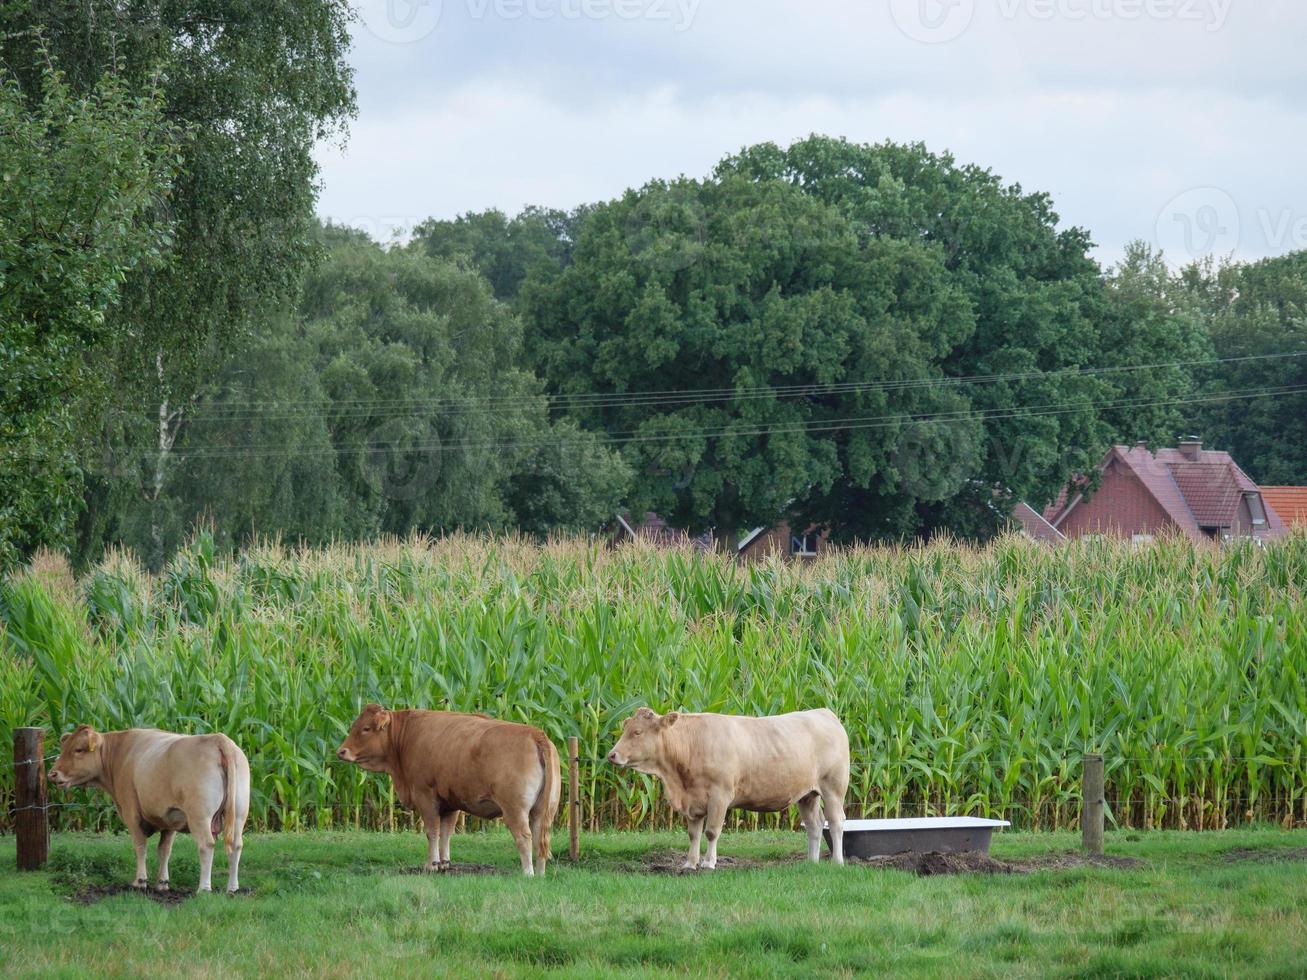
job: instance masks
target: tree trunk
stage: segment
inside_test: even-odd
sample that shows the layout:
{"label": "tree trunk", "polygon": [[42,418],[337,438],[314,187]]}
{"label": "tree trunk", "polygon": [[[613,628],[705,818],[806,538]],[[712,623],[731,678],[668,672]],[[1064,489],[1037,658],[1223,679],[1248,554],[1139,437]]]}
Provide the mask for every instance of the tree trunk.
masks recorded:
{"label": "tree trunk", "polygon": [[152,563],[156,568],[161,566],[165,558],[165,544],[161,501],[166,480],[169,457],[177,437],[182,409],[170,410],[167,394],[163,362],[163,354],[160,350],[156,355],[156,373],[159,384],[160,400],[158,411],[158,439],[152,483],[148,496],[151,512],[151,541],[153,550]]}

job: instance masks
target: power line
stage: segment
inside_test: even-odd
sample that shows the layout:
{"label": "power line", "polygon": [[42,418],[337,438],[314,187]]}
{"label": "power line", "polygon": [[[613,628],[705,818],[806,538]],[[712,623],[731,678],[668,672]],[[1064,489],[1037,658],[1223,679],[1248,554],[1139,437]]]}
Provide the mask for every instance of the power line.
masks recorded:
{"label": "power line", "polygon": [[[532,407],[544,402],[552,409],[597,409],[611,407],[679,406],[764,399],[782,399],[883,392],[899,392],[940,387],[1073,378],[1085,378],[1168,369],[1206,367],[1307,357],[1307,350],[1241,357],[1116,366],[949,377],[726,388],[677,389],[643,392],[446,397],[429,399],[327,399],[289,403],[282,401],[235,400],[205,406],[204,410],[185,414],[191,421],[270,421],[325,417],[401,417],[447,410],[458,412],[474,409]],[[277,414],[256,410],[261,406],[285,410]]]}
{"label": "power line", "polygon": [[[1307,384],[1269,388],[1258,388],[1214,395],[1162,400],[1130,399],[1107,402],[1084,402],[1072,405],[1056,404],[977,411],[965,409],[954,412],[867,416],[784,423],[751,428],[725,427],[681,430],[677,432],[649,434],[636,429],[607,434],[604,445],[624,445],[673,442],[688,439],[765,436],[856,431],[893,427],[913,423],[972,423],[1020,418],[1039,418],[1105,409],[1138,408],[1229,402],[1307,393]],[[354,445],[294,448],[267,446],[229,446],[176,450],[172,455],[177,459],[270,458],[339,455],[393,451],[390,446],[373,442]],[[436,445],[392,447],[394,452],[428,455],[459,451],[497,452],[550,447],[588,446],[599,433],[584,432],[584,438],[566,439],[549,438],[511,442],[457,442]],[[125,455],[153,458],[156,450],[142,450]]]}

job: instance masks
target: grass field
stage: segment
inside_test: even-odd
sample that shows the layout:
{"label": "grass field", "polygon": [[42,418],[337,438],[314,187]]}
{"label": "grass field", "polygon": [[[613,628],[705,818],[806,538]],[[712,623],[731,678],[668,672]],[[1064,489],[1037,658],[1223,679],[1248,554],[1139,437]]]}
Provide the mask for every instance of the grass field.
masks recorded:
{"label": "grass field", "polygon": [[[849,729],[853,758],[849,813],[875,816],[968,813],[1001,816],[1026,829],[1067,829],[1078,821],[1081,754],[1097,749],[1106,755],[1110,817],[1123,827],[1219,829],[1259,822],[1307,824],[1307,534],[1268,546],[1199,547],[1177,539],[1144,546],[1085,540],[1056,550],[1009,538],[979,549],[941,542],[922,547],[851,550],[808,565],[739,565],[716,557],[628,548],[611,551],[581,539],[550,544],[461,536],[299,551],[270,546],[224,557],[202,537],[155,576],[117,555],[77,579],[50,556],[0,584],[0,745],[15,725],[37,724],[59,733],[87,721],[104,730],[150,725],[183,732],[224,731],[239,742],[251,759],[255,830],[394,829],[404,823],[386,783],[334,762],[334,750],[362,704],[476,710],[541,726],[558,742],[577,735],[586,760],[602,760],[621,722],[635,707],[759,714],[822,706],[835,709]],[[583,815],[591,827],[658,829],[670,823],[654,780],[589,763],[582,770]],[[110,828],[113,815],[79,808],[83,793],[55,815],[61,829]],[[0,830],[12,789],[12,769],[0,763]]]}
{"label": "grass field", "polygon": [[[56,835],[49,872],[17,875],[12,838],[0,840],[0,970],[11,976],[61,976],[388,975],[533,976],[552,971],[573,975],[851,975],[864,973],[932,977],[1009,976],[1160,976],[1299,977],[1307,974],[1307,834],[1267,828],[1199,835],[1173,832],[1109,833],[1108,854],[1140,860],[1138,867],[1050,869],[1021,874],[923,877],[865,867],[812,866],[789,861],[803,849],[799,835],[769,832],[727,835],[722,854],[762,865],[682,876],[647,873],[646,857],[683,846],[679,833],[609,833],[586,837],[582,864],[554,863],[546,879],[526,880],[512,873],[512,846],[502,830],[458,836],[453,844],[455,862],[494,865],[493,874],[432,877],[410,874],[423,855],[417,834],[326,833],[248,836],[241,880],[249,894],[188,898],[166,905],[138,894],[122,894],[84,905],[69,899],[97,886],[125,883],[132,870],[130,841],[125,835]],[[995,858],[1033,862],[1068,851],[1076,842],[1070,834],[1007,834],[995,840]],[[193,888],[197,872],[193,845],[183,838],[173,857],[173,885]]]}

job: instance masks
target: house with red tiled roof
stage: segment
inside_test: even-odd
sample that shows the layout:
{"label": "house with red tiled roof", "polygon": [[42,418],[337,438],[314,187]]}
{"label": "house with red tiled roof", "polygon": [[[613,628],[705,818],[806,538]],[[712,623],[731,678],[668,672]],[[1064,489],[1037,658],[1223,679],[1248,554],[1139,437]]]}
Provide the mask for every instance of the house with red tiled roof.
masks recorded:
{"label": "house with red tiled roof", "polygon": [[1066,536],[1058,530],[1040,513],[1025,503],[1020,503],[1014,509],[1012,517],[1014,522],[1024,536],[1032,540],[1051,545],[1056,545],[1066,541]]}
{"label": "house with red tiled roof", "polygon": [[1206,450],[1197,439],[1152,453],[1145,445],[1113,447],[1101,464],[1096,488],[1085,478],[1075,480],[1042,515],[1052,527],[1067,538],[1099,534],[1145,541],[1164,533],[1180,533],[1196,541],[1219,540],[1244,537],[1258,539],[1274,538],[1285,533],[1285,526],[1256,485],[1226,452]]}
{"label": "house with red tiled roof", "polygon": [[1261,490],[1266,503],[1289,528],[1307,527],[1307,487],[1269,487],[1263,486]]}

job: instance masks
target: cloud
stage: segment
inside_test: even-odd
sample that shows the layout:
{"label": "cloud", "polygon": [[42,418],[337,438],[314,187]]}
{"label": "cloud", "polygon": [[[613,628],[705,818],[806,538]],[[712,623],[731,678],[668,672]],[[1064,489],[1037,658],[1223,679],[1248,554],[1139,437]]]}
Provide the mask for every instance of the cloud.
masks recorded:
{"label": "cloud", "polygon": [[[1158,241],[1182,262],[1206,246],[1252,258],[1307,246],[1307,191],[1299,177],[1307,139],[1307,66],[1296,47],[1307,29],[1307,6],[1281,0],[812,0],[430,0],[406,21],[407,0],[369,0],[355,34],[361,112],[345,151],[323,146],[322,214],[375,229],[489,207],[513,211],[529,203],[561,207],[607,198],[655,177],[706,175],[721,157],[751,142],[787,142],[817,131],[861,141],[919,140],[1053,196],[1065,223],[1090,228],[1107,262],[1133,237]],[[413,35],[382,40],[397,23]]]}

